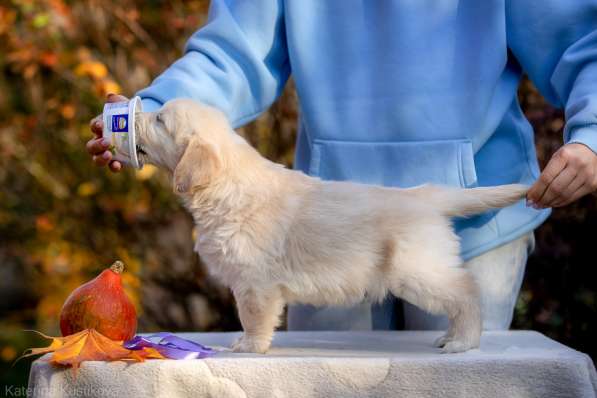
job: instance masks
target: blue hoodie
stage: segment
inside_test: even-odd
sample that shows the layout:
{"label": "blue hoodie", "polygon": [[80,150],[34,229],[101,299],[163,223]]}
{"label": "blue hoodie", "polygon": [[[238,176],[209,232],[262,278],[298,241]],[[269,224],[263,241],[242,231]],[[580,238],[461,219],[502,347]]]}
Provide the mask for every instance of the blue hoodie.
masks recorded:
{"label": "blue hoodie", "polygon": [[[236,128],[254,119],[279,96],[291,73],[295,81],[301,109],[295,167],[313,176],[331,180],[347,180],[390,186],[409,187],[429,182],[464,187],[486,186],[513,183],[532,184],[539,174],[531,126],[522,114],[516,95],[521,75],[525,72],[552,104],[566,108],[565,142],[578,142],[597,150],[597,0],[317,0],[212,0],[207,24],[189,38],[184,55],[139,94],[146,110],[154,110],[176,96],[193,98],[222,109]],[[461,239],[463,259],[468,259],[514,239],[536,228],[549,216],[549,210],[528,209],[522,201],[513,206],[467,219],[454,220]]]}

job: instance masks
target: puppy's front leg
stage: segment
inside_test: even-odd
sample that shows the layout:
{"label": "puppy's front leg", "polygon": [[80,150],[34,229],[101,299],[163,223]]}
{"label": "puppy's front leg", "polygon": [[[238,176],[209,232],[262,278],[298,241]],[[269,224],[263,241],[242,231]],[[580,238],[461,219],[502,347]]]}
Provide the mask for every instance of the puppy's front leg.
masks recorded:
{"label": "puppy's front leg", "polygon": [[278,326],[281,314],[285,304],[280,292],[278,289],[264,291],[253,289],[245,290],[233,290],[237,305],[241,323],[243,327],[244,333],[234,344],[232,348],[235,352],[241,352],[264,353],[269,349],[275,328]]}

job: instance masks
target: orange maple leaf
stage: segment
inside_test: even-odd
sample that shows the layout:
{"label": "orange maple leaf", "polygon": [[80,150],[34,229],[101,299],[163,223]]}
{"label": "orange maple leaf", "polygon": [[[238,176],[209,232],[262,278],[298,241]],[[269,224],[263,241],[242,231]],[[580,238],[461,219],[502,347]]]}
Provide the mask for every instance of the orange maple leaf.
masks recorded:
{"label": "orange maple leaf", "polygon": [[103,361],[130,360],[141,362],[148,358],[159,359],[166,359],[156,349],[148,347],[138,350],[131,350],[124,348],[121,341],[116,341],[112,340],[93,329],[87,329],[80,332],[64,337],[52,337],[36,331],[33,331],[48,339],[52,340],[51,344],[47,347],[29,349],[18,359],[40,354],[52,353],[52,355],[48,360],[49,364],[60,366],[69,366],[76,370],[83,361]]}

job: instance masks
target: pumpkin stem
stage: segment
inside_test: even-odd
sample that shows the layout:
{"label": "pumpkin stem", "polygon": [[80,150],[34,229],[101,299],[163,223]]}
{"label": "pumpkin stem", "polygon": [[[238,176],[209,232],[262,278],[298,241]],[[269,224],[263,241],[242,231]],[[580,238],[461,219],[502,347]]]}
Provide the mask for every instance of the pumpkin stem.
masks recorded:
{"label": "pumpkin stem", "polygon": [[117,274],[121,274],[124,270],[124,264],[122,261],[118,260],[117,259],[110,267],[110,268],[113,272]]}

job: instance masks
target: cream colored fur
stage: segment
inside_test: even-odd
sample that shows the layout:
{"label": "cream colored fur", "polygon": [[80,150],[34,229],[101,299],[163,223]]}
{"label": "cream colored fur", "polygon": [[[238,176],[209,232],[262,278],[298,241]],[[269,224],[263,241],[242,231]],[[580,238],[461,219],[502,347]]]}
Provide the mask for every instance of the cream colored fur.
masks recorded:
{"label": "cream colored fur", "polygon": [[322,181],[266,160],[241,137],[232,130],[224,116],[217,110],[189,100],[180,99],[168,102],[159,112],[138,114],[137,127],[141,160],[163,167],[173,173],[174,188],[193,217],[198,230],[195,248],[213,275],[233,291],[244,333],[233,347],[236,352],[267,352],[285,304],[306,303],[316,305],[352,305],[364,300],[379,301],[390,292],[430,312],[447,314],[450,320],[449,331],[436,342],[446,352],[458,352],[478,347],[481,331],[481,321],[477,288],[472,278],[460,265],[459,242],[452,229],[450,216],[469,215],[512,204],[525,196],[528,187],[516,185],[471,189],[461,189],[427,185],[409,189],[388,188],[345,182]]}

